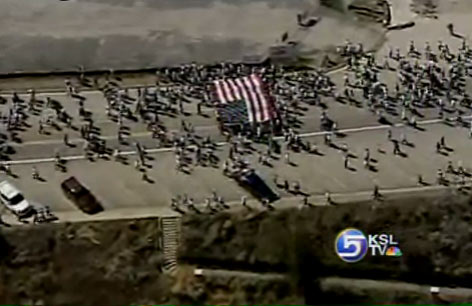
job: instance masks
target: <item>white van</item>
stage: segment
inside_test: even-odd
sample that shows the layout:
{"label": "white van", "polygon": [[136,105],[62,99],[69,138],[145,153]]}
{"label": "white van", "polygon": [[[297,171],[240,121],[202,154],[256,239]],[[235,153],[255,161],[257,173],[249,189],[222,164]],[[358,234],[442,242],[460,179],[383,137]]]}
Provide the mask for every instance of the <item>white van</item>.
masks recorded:
{"label": "white van", "polygon": [[31,212],[33,208],[18,189],[8,181],[0,182],[0,199],[3,204],[16,215],[21,217],[26,216]]}

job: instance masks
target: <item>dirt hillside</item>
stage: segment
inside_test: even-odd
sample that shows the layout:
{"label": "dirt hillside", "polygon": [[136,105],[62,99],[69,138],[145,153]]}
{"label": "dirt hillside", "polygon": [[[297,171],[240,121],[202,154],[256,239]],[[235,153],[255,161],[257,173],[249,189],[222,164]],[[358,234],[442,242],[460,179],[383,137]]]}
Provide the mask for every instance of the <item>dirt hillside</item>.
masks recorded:
{"label": "dirt hillside", "polygon": [[[432,285],[469,287],[472,282],[472,225],[472,206],[468,196],[446,192],[443,196],[402,199],[374,203],[366,203],[266,212],[246,211],[208,215],[191,215],[183,217],[182,240],[179,255],[181,264],[186,264],[174,278],[161,273],[162,255],[159,242],[160,229],[158,219],[68,224],[55,224],[26,227],[1,228],[0,241],[0,304],[60,304],[103,305],[144,304],[233,304],[277,303],[282,301],[287,304],[367,303],[429,303],[427,292],[419,291],[409,286],[397,286],[394,292],[389,291],[389,284],[364,286],[362,282],[356,282],[357,286],[347,286],[345,281],[323,281],[328,277],[354,278],[422,284],[424,289]],[[367,257],[357,264],[343,263],[334,252],[334,240],[338,232],[347,227],[356,227],[367,233],[387,232],[393,234],[403,253],[402,257]],[[194,266],[235,271],[228,274],[222,271],[204,279],[193,276]],[[284,278],[264,277],[276,273]]]}

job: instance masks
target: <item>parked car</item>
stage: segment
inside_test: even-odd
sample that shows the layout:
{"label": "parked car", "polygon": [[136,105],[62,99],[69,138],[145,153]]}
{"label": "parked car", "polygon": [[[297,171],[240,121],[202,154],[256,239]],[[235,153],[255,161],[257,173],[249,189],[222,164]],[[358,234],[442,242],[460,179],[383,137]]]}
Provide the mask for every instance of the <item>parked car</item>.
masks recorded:
{"label": "parked car", "polygon": [[274,192],[256,172],[252,169],[246,169],[236,176],[235,178],[239,184],[241,186],[249,192],[255,197],[260,200],[267,199],[271,203],[279,199],[281,197]]}
{"label": "parked car", "polygon": [[91,192],[74,177],[70,177],[61,183],[61,187],[67,198],[72,202],[82,211],[88,214],[95,214],[103,211],[103,207],[100,203]]}
{"label": "parked car", "polygon": [[2,181],[0,184],[0,198],[2,203],[11,211],[16,215],[20,217],[28,217],[33,213],[34,209],[32,205],[26,200],[21,192],[12,184],[8,181]]}

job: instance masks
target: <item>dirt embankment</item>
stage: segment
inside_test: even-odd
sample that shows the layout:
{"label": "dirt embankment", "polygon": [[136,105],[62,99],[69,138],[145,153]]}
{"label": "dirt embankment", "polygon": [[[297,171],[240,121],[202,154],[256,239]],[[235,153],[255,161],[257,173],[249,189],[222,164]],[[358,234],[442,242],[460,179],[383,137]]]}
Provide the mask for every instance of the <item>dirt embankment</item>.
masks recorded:
{"label": "dirt embankment", "polygon": [[[427,287],[422,287],[420,291],[410,286],[397,285],[394,291],[391,285],[374,282],[365,287],[360,280],[353,286],[347,286],[345,281],[325,281],[333,277],[399,281],[428,285],[469,287],[472,282],[472,206],[469,197],[449,194],[432,199],[424,198],[399,199],[377,204],[364,203],[297,210],[185,216],[183,221],[180,254],[181,263],[194,264],[199,267],[209,267],[235,271],[234,273],[212,272],[211,278],[194,276],[192,267],[183,267],[174,279],[161,274],[162,254],[158,241],[160,231],[157,219],[68,224],[55,224],[31,227],[2,228],[0,243],[0,304],[70,304],[93,305],[154,304],[278,304],[383,303],[430,303]],[[384,232],[393,234],[403,253],[402,257],[366,257],[361,262],[350,264],[342,262],[334,253],[334,241],[338,232],[347,227],[356,227],[369,234]],[[281,273],[282,278],[272,278],[242,271]]]}
{"label": "dirt embankment", "polygon": [[56,224],[24,228],[16,227],[2,230],[0,245],[1,254],[0,271],[0,304],[39,304],[54,305],[61,304],[90,305],[111,305],[139,303],[157,303],[166,302],[169,290],[168,280],[160,273],[160,265],[162,261],[158,245],[158,220],[141,220],[132,222],[126,221],[102,222],[98,223]]}
{"label": "dirt embankment", "polygon": [[[434,200],[421,198],[395,200],[391,203],[349,205],[333,207],[318,207],[301,211],[286,211],[272,212],[270,219],[266,213],[224,214],[212,217],[204,216],[187,218],[184,223],[183,242],[180,253],[182,260],[196,265],[217,268],[290,273],[296,287],[305,290],[306,302],[320,301],[318,278],[332,276],[403,281],[428,285],[451,286],[457,285],[467,287],[472,283],[472,224],[472,206],[468,197],[448,194]],[[358,228],[367,233],[392,233],[403,253],[402,257],[367,257],[360,262],[353,264],[345,263],[338,258],[334,251],[334,243],[337,233],[348,227]],[[348,298],[337,302],[349,302]]]}

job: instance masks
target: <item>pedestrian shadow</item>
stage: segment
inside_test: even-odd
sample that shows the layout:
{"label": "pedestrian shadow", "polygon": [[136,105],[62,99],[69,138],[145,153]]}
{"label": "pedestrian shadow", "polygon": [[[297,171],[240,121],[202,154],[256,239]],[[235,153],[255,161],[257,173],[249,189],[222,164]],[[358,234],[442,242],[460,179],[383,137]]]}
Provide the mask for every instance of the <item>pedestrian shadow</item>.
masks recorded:
{"label": "pedestrian shadow", "polygon": [[400,144],[402,144],[411,148],[415,148],[415,147],[414,143],[408,141],[404,141]]}
{"label": "pedestrian shadow", "polygon": [[290,161],[288,164],[293,167],[298,167],[298,164],[294,163],[296,162]]}
{"label": "pedestrian shadow", "polygon": [[349,166],[345,168],[348,169],[348,170],[353,172],[357,172],[357,169],[355,167]]}
{"label": "pedestrian shadow", "polygon": [[136,124],[139,120],[137,119],[139,118],[133,115],[128,115],[126,118],[131,121],[135,122]]}
{"label": "pedestrian shadow", "polygon": [[189,210],[190,210],[194,213],[198,214],[202,214],[203,212],[194,205],[189,205]]}
{"label": "pedestrian shadow", "polygon": [[356,159],[359,157],[353,153],[348,153],[347,156],[349,158]]}
{"label": "pedestrian shadow", "polygon": [[411,126],[411,127],[419,131],[423,131],[422,132],[426,131],[426,129],[417,125],[408,124]]}
{"label": "pedestrian shadow", "polygon": [[301,196],[306,197],[310,196],[310,194],[302,190],[298,190],[300,191],[296,192],[296,195],[300,195]]}
{"label": "pedestrian shadow", "polygon": [[269,162],[266,161],[261,164],[270,168],[274,168],[273,164]]}
{"label": "pedestrian shadow", "polygon": [[379,171],[377,167],[373,165],[369,165],[367,168],[369,171],[374,172],[375,172],[375,173]]}
{"label": "pedestrian shadow", "polygon": [[454,149],[450,148],[452,147],[443,146],[443,149],[447,151],[448,152],[454,152]]}
{"label": "pedestrian shadow", "polygon": [[437,151],[438,154],[445,156],[449,156],[449,154],[448,153],[441,150]]}
{"label": "pedestrian shadow", "polygon": [[155,179],[154,181],[153,179],[149,177],[145,177],[143,180],[148,183],[150,184],[154,184],[155,183]]}
{"label": "pedestrian shadow", "polygon": [[[191,175],[191,171],[187,169],[180,169],[180,173],[181,172],[187,175]],[[218,168],[218,165],[216,165],[216,168]],[[213,166],[215,166],[214,164]]]}
{"label": "pedestrian shadow", "polygon": [[378,121],[380,124],[387,125],[392,125],[392,122],[385,118],[386,117],[382,117],[378,119]]}
{"label": "pedestrian shadow", "polygon": [[45,178],[41,177],[37,177],[36,180],[43,183],[47,182],[47,180]]}
{"label": "pedestrian shadow", "polygon": [[347,134],[340,132],[335,132],[335,136],[338,138],[344,138],[348,135]]}
{"label": "pedestrian shadow", "polygon": [[449,126],[449,127],[453,127],[457,126],[455,124],[455,122],[452,122],[448,120],[444,120],[443,123],[443,124]]}
{"label": "pedestrian shadow", "polygon": [[426,117],[421,113],[415,108],[414,107],[411,111],[411,113],[421,118],[422,118]]}
{"label": "pedestrian shadow", "polygon": [[343,148],[342,148],[334,143],[332,143],[332,142],[328,144],[328,146],[334,149],[344,151],[346,150]]}
{"label": "pedestrian shadow", "polygon": [[0,219],[0,225],[3,226],[7,227],[11,227],[12,225]]}
{"label": "pedestrian shadow", "polygon": [[397,155],[403,158],[408,158],[408,154],[404,152],[401,152],[401,151],[397,153]]}
{"label": "pedestrian shadow", "polygon": [[23,143],[23,140],[19,137],[16,135],[14,135],[11,139],[12,142],[20,144]]}
{"label": "pedestrian shadow", "polygon": [[324,110],[328,109],[328,107],[326,103],[322,102],[321,102],[317,105],[320,107]]}
{"label": "pedestrian shadow", "polygon": [[127,157],[123,156],[120,156],[116,158],[116,162],[117,161],[124,165],[129,165],[129,162]]}
{"label": "pedestrian shadow", "polygon": [[362,102],[355,99],[350,99],[349,103],[350,101],[349,105],[353,106],[357,108],[363,108],[363,106]]}
{"label": "pedestrian shadow", "polygon": [[178,207],[172,207],[172,211],[173,210],[178,213],[184,215],[186,214],[186,211],[177,206]]}
{"label": "pedestrian shadow", "polygon": [[439,183],[440,186],[450,186],[450,184],[449,180],[445,179],[442,179]]}
{"label": "pedestrian shadow", "polygon": [[55,169],[60,171],[64,173],[68,172],[67,171],[67,168],[64,163],[60,163],[60,164],[55,165]]}
{"label": "pedestrian shadow", "polygon": [[310,152],[311,154],[319,156],[325,156],[325,154],[317,150],[315,151]]}

